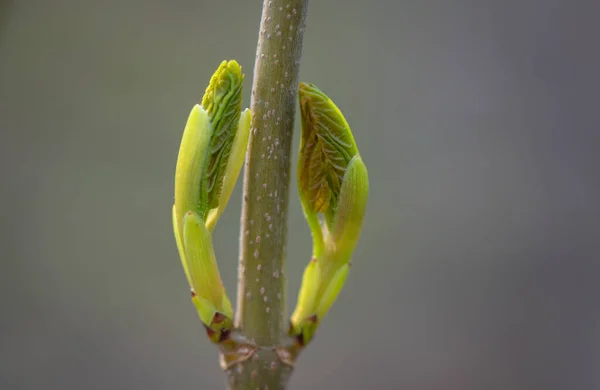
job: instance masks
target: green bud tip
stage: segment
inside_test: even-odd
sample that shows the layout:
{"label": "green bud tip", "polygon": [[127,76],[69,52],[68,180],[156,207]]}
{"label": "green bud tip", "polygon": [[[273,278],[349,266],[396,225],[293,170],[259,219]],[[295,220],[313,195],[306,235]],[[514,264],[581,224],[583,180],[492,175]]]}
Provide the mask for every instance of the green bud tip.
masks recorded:
{"label": "green bud tip", "polygon": [[[209,210],[217,208],[224,208],[221,197],[223,190],[223,181],[230,158],[231,152],[238,130],[238,125],[240,120],[242,100],[242,88],[244,76],[241,72],[241,67],[235,60],[223,61],[212,77],[202,100],[202,106],[208,115],[212,130],[206,158],[199,202],[201,216],[205,219]],[[242,160],[245,153],[245,149],[241,152]]]}

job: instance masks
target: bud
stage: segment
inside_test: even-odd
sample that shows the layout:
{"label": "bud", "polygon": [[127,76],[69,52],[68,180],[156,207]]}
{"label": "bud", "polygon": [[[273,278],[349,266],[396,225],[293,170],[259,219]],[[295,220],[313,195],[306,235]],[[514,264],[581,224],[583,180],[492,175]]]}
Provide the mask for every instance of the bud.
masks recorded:
{"label": "bud", "polygon": [[213,76],[200,105],[193,106],[184,130],[177,161],[175,179],[175,199],[173,209],[173,226],[179,253],[185,273],[192,290],[192,299],[211,339],[216,342],[221,341],[231,329],[233,313],[230,302],[223,287],[212,245],[212,232],[230,197],[244,160],[250,125],[251,114],[248,109],[241,113],[242,85],[244,77],[237,61],[223,61]]}
{"label": "bud", "polygon": [[320,321],[326,314],[342,289],[349,271],[350,260],[359,238],[368,198],[368,176],[366,168],[360,156],[349,126],[341,112],[327,96],[314,85],[301,83],[299,91],[302,125],[302,132],[298,168],[298,185],[303,210],[313,237],[313,258],[305,271],[297,305],[291,319],[290,333],[298,339],[301,344],[309,343]]}

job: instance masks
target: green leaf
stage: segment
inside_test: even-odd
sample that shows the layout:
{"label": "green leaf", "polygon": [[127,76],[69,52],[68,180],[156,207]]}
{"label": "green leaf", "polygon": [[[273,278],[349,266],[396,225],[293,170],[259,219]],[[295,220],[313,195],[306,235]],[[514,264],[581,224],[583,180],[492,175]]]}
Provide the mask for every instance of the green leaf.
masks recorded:
{"label": "green leaf", "polygon": [[298,301],[294,312],[291,317],[291,324],[294,329],[291,332],[295,335],[302,333],[302,324],[306,323],[308,318],[316,313],[318,301],[318,294],[321,284],[321,268],[318,264],[316,258],[313,258],[305,269],[302,280],[301,288],[298,297]]}
{"label": "green leaf", "polygon": [[211,79],[202,100],[202,107],[207,111],[213,131],[209,147],[208,158],[206,165],[203,186],[203,194],[206,198],[208,210],[218,208],[221,193],[223,188],[223,180],[236,134],[241,113],[242,97],[242,91],[244,76],[241,71],[241,66],[234,60],[229,61],[223,61]]}
{"label": "green leaf", "polygon": [[300,83],[299,92],[302,126],[302,133],[298,169],[299,188],[307,209],[311,212],[324,214],[327,224],[331,225],[338,200],[342,181],[346,167],[358,150],[348,124],[337,106],[320,90],[312,84]]}
{"label": "green leaf", "polygon": [[209,145],[212,131],[207,113],[200,105],[195,105],[192,109],[189,116],[184,130],[177,160],[175,175],[175,201],[176,211],[179,228],[181,229],[183,221],[183,215],[188,211],[193,210],[202,216],[207,205],[201,201],[201,191],[208,145]]}
{"label": "green leaf", "polygon": [[218,207],[210,210],[206,220],[206,227],[212,232],[217,221],[223,212],[236,183],[245,159],[245,156],[248,143],[249,133],[252,115],[250,110],[247,109],[241,114],[235,138],[231,148],[229,159],[225,170],[223,176],[221,191],[218,203]]}
{"label": "green leaf", "polygon": [[217,337],[216,341],[220,341],[222,331],[230,331],[224,326],[232,324],[233,310],[222,283],[212,243],[212,237],[199,215],[190,210],[184,217],[183,230],[183,247],[185,254],[182,258],[184,268],[191,282],[192,292],[192,298],[201,320],[208,329],[210,338]]}
{"label": "green leaf", "polygon": [[336,257],[338,261],[345,262],[349,261],[359,239],[366,210],[369,188],[368,173],[360,155],[355,155],[348,165],[343,179],[338,203],[332,223],[331,229],[328,230],[328,238],[332,245],[328,250],[334,254],[329,257]]}

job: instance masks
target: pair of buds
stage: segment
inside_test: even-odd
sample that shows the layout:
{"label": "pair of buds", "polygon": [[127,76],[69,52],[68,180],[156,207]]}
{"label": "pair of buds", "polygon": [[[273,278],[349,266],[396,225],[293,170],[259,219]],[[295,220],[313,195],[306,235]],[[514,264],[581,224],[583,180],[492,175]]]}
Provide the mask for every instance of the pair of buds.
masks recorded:
{"label": "pair of buds", "polygon": [[[192,300],[211,340],[216,343],[226,340],[233,327],[233,310],[222,283],[212,244],[212,232],[228,201],[244,161],[248,140],[251,118],[250,110],[241,111],[243,74],[237,61],[224,61],[213,75],[200,105],[194,106],[185,127],[177,161],[175,184],[175,203],[173,207],[173,226],[179,253],[185,273],[192,290]],[[368,195],[368,176],[348,124],[335,104],[314,85],[301,83],[299,91],[302,125],[302,136],[298,169],[298,184],[303,210],[313,237],[313,256],[305,271],[296,308],[291,318],[289,332],[302,345],[307,344],[312,338],[321,320],[329,310],[342,288],[348,274],[351,257],[359,238]]]}

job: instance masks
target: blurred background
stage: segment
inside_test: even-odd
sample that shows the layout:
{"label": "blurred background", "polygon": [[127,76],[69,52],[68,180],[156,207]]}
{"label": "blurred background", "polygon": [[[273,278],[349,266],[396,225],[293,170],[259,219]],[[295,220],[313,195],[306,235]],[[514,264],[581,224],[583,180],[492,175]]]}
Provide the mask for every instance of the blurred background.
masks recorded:
{"label": "blurred background", "polygon": [[[347,285],[310,347],[303,353],[289,387],[293,389],[409,389],[413,390],[494,389],[600,389],[600,105],[600,4],[594,1],[474,0],[370,1],[312,0],[309,7],[300,79],[315,83],[328,93],[345,113],[370,173],[371,195],[364,229]],[[262,1],[140,1],[17,0],[0,2],[0,232],[0,389],[221,389],[225,384],[217,359],[192,306],[170,227],[174,168],[183,126],[192,105],[200,99],[210,76],[222,59],[236,58],[248,73],[243,105],[248,106]],[[293,308],[302,272],[310,256],[311,241],[293,182],[289,220],[288,267],[288,310]],[[241,190],[239,184],[213,238],[229,296],[235,296]],[[296,159],[299,131],[297,125],[293,150]]]}

